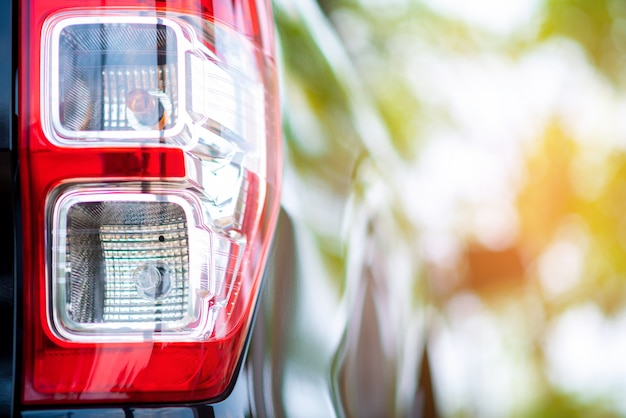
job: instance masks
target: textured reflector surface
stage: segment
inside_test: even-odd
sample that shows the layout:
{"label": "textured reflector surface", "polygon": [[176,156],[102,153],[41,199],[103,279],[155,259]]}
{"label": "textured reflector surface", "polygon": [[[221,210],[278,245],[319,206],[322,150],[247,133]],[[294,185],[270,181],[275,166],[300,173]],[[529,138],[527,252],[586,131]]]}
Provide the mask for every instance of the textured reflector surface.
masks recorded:
{"label": "textured reflector surface", "polygon": [[67,212],[67,250],[66,267],[68,271],[66,297],[66,310],[69,321],[82,324],[97,323],[134,323],[179,321],[186,315],[189,303],[188,250],[187,222],[185,212],[179,205],[168,202],[84,202],[72,205]]}
{"label": "textured reflector surface", "polygon": [[130,24],[78,24],[65,27],[59,34],[58,102],[54,107],[59,119],[57,129],[70,137],[82,137],[80,132],[133,131],[166,130],[175,124],[178,99],[177,88],[177,73],[176,36],[173,30],[164,25]]}

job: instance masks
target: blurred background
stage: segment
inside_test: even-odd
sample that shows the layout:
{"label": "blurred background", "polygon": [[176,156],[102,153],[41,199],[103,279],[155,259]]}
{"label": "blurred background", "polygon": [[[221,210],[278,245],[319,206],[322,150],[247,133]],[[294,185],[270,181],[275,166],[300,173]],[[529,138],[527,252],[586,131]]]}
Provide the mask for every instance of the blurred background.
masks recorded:
{"label": "blurred background", "polygon": [[[338,277],[350,276],[352,258],[333,233],[346,225],[348,201],[368,201],[367,232],[392,255],[377,265],[376,248],[360,249],[372,275],[385,277],[387,292],[411,299],[414,309],[395,321],[425,337],[438,415],[448,417],[626,417],[626,100],[626,1],[616,0],[319,0],[320,17],[311,24],[329,25],[338,36],[329,39],[291,18],[289,1],[277,1],[276,15],[289,79],[285,88],[292,109],[305,106],[309,112],[294,112],[286,127],[288,165],[285,176],[287,190],[297,177],[308,185],[306,194],[284,198],[286,208],[306,219],[326,267]],[[411,378],[398,370],[392,380],[399,386]],[[421,351],[418,336],[413,344],[395,352]],[[347,51],[348,61],[332,56],[336,48]],[[313,55],[323,55],[330,64],[318,64]],[[405,364],[416,366],[420,359],[405,357]],[[336,293],[350,287],[338,279]],[[341,214],[334,220],[327,217],[329,209]],[[335,138],[328,144],[319,138]]]}

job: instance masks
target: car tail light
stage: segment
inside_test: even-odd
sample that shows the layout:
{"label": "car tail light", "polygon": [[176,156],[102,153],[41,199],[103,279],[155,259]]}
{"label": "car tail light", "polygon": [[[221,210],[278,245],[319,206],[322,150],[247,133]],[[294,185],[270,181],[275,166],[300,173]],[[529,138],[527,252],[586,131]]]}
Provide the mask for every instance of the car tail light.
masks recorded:
{"label": "car tail light", "polygon": [[242,356],[278,211],[280,128],[278,117],[271,14],[269,4],[263,0],[135,1],[66,0],[32,1],[21,4],[20,90],[20,153],[24,249],[24,395],[24,403],[163,402],[214,400],[226,393]]}

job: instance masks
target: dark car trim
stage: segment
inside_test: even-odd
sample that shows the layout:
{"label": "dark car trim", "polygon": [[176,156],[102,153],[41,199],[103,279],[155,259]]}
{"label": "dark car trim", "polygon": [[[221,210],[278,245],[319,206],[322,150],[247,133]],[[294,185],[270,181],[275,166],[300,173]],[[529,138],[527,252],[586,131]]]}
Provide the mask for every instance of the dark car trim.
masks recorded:
{"label": "dark car trim", "polygon": [[16,146],[15,135],[16,118],[15,111],[15,95],[16,53],[13,40],[16,16],[15,6],[12,0],[0,0],[0,61],[0,89],[3,93],[0,97],[0,220],[0,289],[0,361],[0,416],[9,416],[12,411],[14,384],[14,313],[15,265],[14,261],[15,253],[15,183],[15,168],[16,164],[15,151]]}
{"label": "dark car trim", "polygon": [[12,40],[14,24],[14,12],[12,0],[0,0],[0,9],[2,12],[0,15],[0,55],[2,59],[0,62],[0,91],[5,92],[11,92],[11,94],[4,94],[0,95],[0,151],[10,151],[14,149],[14,129],[13,131],[15,113],[14,111],[15,99],[14,95],[15,91],[15,79],[16,67],[15,52]]}

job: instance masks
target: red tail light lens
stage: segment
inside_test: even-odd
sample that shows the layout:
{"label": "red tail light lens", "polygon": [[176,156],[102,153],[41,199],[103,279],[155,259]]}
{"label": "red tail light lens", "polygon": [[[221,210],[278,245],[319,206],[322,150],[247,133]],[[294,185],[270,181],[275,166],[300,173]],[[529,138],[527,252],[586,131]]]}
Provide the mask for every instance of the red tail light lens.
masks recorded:
{"label": "red tail light lens", "polygon": [[269,5],[261,0],[178,2],[107,1],[61,1],[24,4],[21,14],[23,40],[20,59],[20,154],[22,171],[24,250],[24,403],[129,401],[134,402],[214,400],[226,392],[242,354],[278,210],[280,136]]}

